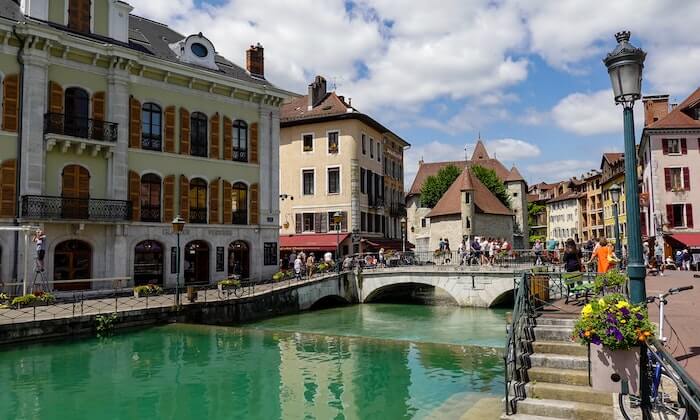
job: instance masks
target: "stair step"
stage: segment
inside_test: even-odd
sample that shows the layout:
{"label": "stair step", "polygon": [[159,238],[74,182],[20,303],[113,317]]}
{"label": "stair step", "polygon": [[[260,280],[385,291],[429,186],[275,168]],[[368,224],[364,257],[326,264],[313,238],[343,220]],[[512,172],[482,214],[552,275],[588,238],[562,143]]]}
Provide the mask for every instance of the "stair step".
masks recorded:
{"label": "stair step", "polygon": [[588,354],[587,347],[574,342],[566,342],[542,340],[543,341],[536,341],[532,343],[534,353],[549,353],[576,356],[587,356]]}
{"label": "stair step", "polygon": [[526,383],[526,394],[529,398],[540,399],[563,400],[611,406],[613,405],[613,399],[612,394],[605,392],[597,391],[588,386],[570,385],[556,383],[538,382],[534,383]]}
{"label": "stair step", "polygon": [[608,406],[570,401],[561,400],[535,399],[528,398],[517,403],[518,412],[522,414],[526,414],[582,420],[614,420],[613,406]]}
{"label": "stair step", "polygon": [[502,420],[566,420],[564,419],[551,417],[539,416],[535,415],[523,414],[518,413],[510,416],[503,415],[499,418]]}
{"label": "stair step", "polygon": [[530,356],[531,367],[541,367],[572,370],[588,370],[588,356],[574,356],[565,354],[543,353],[535,353]]}
{"label": "stair step", "polygon": [[566,370],[542,367],[533,367],[528,370],[528,374],[530,381],[545,382],[550,383],[589,386],[588,370]]}
{"label": "stair step", "polygon": [[536,341],[539,340],[555,341],[566,342],[571,342],[572,328],[563,326],[538,326],[534,328],[535,337]]}
{"label": "stair step", "polygon": [[577,320],[577,318],[559,318],[542,316],[536,319],[536,324],[539,326],[555,326],[568,327],[573,328],[573,327]]}

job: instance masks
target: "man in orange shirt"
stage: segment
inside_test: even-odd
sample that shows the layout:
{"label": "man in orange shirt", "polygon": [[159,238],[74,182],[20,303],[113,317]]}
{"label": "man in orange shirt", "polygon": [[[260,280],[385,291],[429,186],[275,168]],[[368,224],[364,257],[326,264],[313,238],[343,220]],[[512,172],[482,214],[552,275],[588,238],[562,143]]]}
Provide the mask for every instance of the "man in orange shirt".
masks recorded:
{"label": "man in orange shirt", "polygon": [[600,273],[606,273],[610,268],[609,257],[612,251],[608,245],[606,238],[602,237],[599,242],[599,245],[592,254],[590,259],[589,264],[593,262],[596,257],[597,259],[597,271]]}

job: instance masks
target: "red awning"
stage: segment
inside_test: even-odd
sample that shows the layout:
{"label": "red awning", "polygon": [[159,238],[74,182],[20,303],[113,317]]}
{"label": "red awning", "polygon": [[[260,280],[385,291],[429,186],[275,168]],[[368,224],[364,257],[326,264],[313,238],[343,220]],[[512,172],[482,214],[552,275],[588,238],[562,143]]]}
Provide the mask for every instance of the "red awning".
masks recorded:
{"label": "red awning", "polygon": [[350,236],[350,233],[342,233],[338,235],[335,233],[329,233],[327,234],[309,234],[287,235],[280,235],[279,240],[280,250],[287,250],[293,249],[302,250],[314,250],[335,251],[336,249],[337,243],[341,243]]}
{"label": "red awning", "polygon": [[[381,248],[385,248],[385,250],[393,249],[398,251],[403,249],[403,241],[399,239],[375,238],[366,238],[361,241],[370,247],[374,248],[378,251]],[[406,240],[405,245],[406,249],[410,249],[415,248],[413,244],[407,241]]]}
{"label": "red awning", "polygon": [[700,248],[700,233],[674,233],[670,237],[688,247],[693,248]]}

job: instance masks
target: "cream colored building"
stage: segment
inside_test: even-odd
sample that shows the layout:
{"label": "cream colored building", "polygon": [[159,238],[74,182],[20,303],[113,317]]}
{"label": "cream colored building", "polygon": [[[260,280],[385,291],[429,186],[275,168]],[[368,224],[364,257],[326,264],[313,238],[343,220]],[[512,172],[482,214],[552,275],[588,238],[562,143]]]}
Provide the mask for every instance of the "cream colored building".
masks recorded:
{"label": "cream colored building", "polygon": [[[379,247],[399,248],[401,236],[397,221],[402,217],[402,197],[403,151],[409,144],[369,116],[358,111],[350,105],[350,100],[328,91],[325,79],[318,75],[310,86],[308,95],[296,97],[283,105],[281,115],[280,160],[280,245],[282,249],[299,249],[319,251],[335,251],[336,241],[341,241],[341,254],[364,251]],[[336,212],[342,216],[338,227],[333,219]]]}

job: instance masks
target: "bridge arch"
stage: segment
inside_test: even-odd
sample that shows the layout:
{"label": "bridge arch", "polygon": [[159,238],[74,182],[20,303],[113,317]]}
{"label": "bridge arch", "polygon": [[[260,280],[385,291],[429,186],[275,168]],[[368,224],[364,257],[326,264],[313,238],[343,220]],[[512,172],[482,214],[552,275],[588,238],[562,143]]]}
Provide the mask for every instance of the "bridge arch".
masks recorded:
{"label": "bridge arch", "polygon": [[493,299],[489,304],[489,308],[507,306],[512,308],[515,298],[515,289],[509,289],[504,291]]}
{"label": "bridge arch", "polygon": [[447,296],[455,303],[459,305],[461,304],[459,297],[454,291],[447,287],[445,281],[439,277],[427,276],[411,276],[401,275],[381,276],[376,276],[372,275],[364,277],[362,287],[360,294],[362,303],[367,303],[375,301],[385,293],[393,291],[404,291],[407,289],[415,289],[424,286],[429,286],[441,291],[443,295]]}
{"label": "bridge arch", "polygon": [[320,298],[310,305],[309,309],[311,310],[324,309],[341,306],[349,305],[351,302],[346,298],[342,296],[334,294],[330,294],[332,295],[327,295]]}

